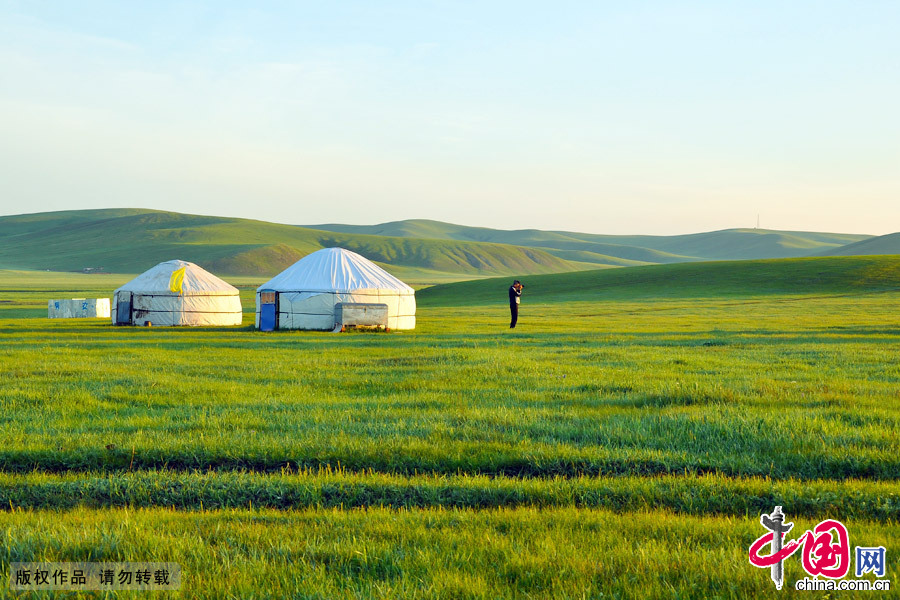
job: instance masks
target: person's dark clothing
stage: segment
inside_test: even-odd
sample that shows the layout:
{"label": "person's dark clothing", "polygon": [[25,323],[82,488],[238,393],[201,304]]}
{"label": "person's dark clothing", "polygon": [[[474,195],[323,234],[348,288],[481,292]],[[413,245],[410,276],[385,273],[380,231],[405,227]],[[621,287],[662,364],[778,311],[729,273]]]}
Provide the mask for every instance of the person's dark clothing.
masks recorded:
{"label": "person's dark clothing", "polygon": [[522,291],[514,286],[509,287],[509,297],[511,317],[510,328],[515,328],[518,316],[519,300]]}

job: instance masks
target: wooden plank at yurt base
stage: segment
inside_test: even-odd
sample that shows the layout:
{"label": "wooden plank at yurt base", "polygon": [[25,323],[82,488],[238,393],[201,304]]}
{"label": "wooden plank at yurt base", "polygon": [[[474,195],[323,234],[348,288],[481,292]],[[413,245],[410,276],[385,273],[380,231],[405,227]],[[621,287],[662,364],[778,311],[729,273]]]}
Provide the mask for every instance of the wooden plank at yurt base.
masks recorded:
{"label": "wooden plank at yurt base", "polygon": [[352,303],[342,302],[335,305],[335,315],[336,327],[347,328],[377,328],[388,329],[388,305],[383,303]]}
{"label": "wooden plank at yurt base", "polygon": [[48,300],[48,318],[110,318],[110,298],[104,298],[86,299],[84,298]]}

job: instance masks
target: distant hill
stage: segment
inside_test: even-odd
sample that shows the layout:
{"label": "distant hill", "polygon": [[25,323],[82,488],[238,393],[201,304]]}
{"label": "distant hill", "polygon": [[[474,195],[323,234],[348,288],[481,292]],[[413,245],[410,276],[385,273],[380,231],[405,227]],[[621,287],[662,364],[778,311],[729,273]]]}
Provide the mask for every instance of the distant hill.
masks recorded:
{"label": "distant hill", "polygon": [[542,248],[562,257],[571,255],[558,252],[587,252],[600,256],[583,255],[582,260],[607,264],[608,257],[651,263],[667,263],[693,261],[800,257],[835,249],[870,238],[866,235],[762,230],[756,229],[733,229],[693,234],[670,236],[626,235],[602,235],[560,231],[524,230],[500,230],[477,227],[470,227],[428,220],[407,220],[368,226],[329,224],[310,226],[318,229],[347,233],[386,235],[404,237],[490,242]]}
{"label": "distant hill", "polygon": [[[699,298],[729,296],[760,296],[768,294],[835,294],[900,290],[900,256],[854,256],[672,264],[542,275],[525,278],[525,300],[530,304],[576,301],[594,301],[649,298]],[[506,302],[507,278],[500,278],[437,285],[417,292],[419,306],[445,306],[502,304]]]}
{"label": "distant hill", "polygon": [[0,217],[0,268],[70,271],[101,267],[107,272],[138,273],[163,260],[178,258],[195,262],[219,274],[270,277],[318,248],[339,246],[351,249],[407,278],[412,277],[430,282],[507,275],[530,275],[614,267],[699,261],[795,257],[819,254],[849,253],[848,249],[871,249],[871,253],[890,253],[899,240],[890,236],[875,238],[864,235],[735,229],[676,236],[623,236],[535,230],[510,231],[458,225],[426,220],[411,220],[364,226],[330,224],[307,227],[272,223],[255,220],[185,214],[143,209],[110,209],[65,211]]}
{"label": "distant hill", "polygon": [[868,255],[891,255],[900,254],[900,232],[889,234],[871,238],[834,249],[831,249],[820,253],[820,255],[835,256]]}
{"label": "distant hill", "polygon": [[449,240],[429,240],[324,231],[253,220],[193,215],[140,209],[111,209],[56,212],[0,217],[0,268],[79,271],[86,267],[102,267],[106,272],[138,273],[161,261],[178,258],[196,263],[220,274],[272,276],[307,254],[324,247],[340,246],[357,252],[384,265],[393,265],[432,272],[475,276],[558,272],[584,268],[581,264],[555,256],[543,250],[502,244]]}

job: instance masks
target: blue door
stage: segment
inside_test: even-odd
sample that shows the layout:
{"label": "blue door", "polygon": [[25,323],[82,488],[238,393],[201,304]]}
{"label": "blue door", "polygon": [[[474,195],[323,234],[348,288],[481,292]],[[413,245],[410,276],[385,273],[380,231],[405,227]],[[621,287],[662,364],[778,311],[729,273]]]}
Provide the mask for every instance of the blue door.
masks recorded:
{"label": "blue door", "polygon": [[262,331],[272,331],[277,328],[277,293],[270,291],[262,291],[260,294],[260,306],[259,329]]}
{"label": "blue door", "polygon": [[132,301],[132,297],[131,293],[119,293],[117,297],[116,325],[127,325],[131,324]]}

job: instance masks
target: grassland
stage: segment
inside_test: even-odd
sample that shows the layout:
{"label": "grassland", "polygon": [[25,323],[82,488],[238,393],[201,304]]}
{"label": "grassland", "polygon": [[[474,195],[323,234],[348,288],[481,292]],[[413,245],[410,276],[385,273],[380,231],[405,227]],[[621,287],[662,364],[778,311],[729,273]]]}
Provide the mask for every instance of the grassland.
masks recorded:
{"label": "grassland", "polygon": [[[789,589],[777,594],[765,571],[748,566],[745,549],[759,534],[759,525],[748,519],[685,516],[665,511],[623,513],[578,508],[473,510],[326,509],[282,511],[248,509],[184,512],[158,508],[147,510],[84,510],[68,512],[17,512],[0,516],[9,526],[6,540],[0,540],[0,556],[35,556],[61,561],[75,557],[95,561],[133,560],[136,555],[164,557],[183,566],[183,587],[192,597],[353,599],[358,598],[766,598],[804,597]],[[894,548],[900,544],[897,526],[854,520],[856,531],[863,530],[866,543]],[[788,561],[784,569],[788,582],[803,576],[799,561]],[[811,527],[816,521],[795,519],[797,529]]]}
{"label": "grassland", "polygon": [[[900,368],[896,360],[900,331],[900,258],[873,257],[654,266],[527,278],[519,329],[507,329],[506,279],[451,284],[420,291],[417,330],[384,334],[259,333],[251,330],[251,303],[243,327],[210,330],[113,328],[103,321],[42,320],[49,295],[93,295],[110,276],[0,275],[0,531],[0,569],[17,560],[169,560],[181,562],[187,575],[183,596],[350,598],[364,597],[705,598],[780,597],[765,572],[747,564],[746,549],[762,532],[757,516],[781,503],[799,531],[824,518],[838,518],[850,527],[852,544],[888,547],[888,575],[896,579],[900,505]],[[799,560],[786,563],[788,586],[802,576]],[[247,300],[255,282],[240,280]]]}

